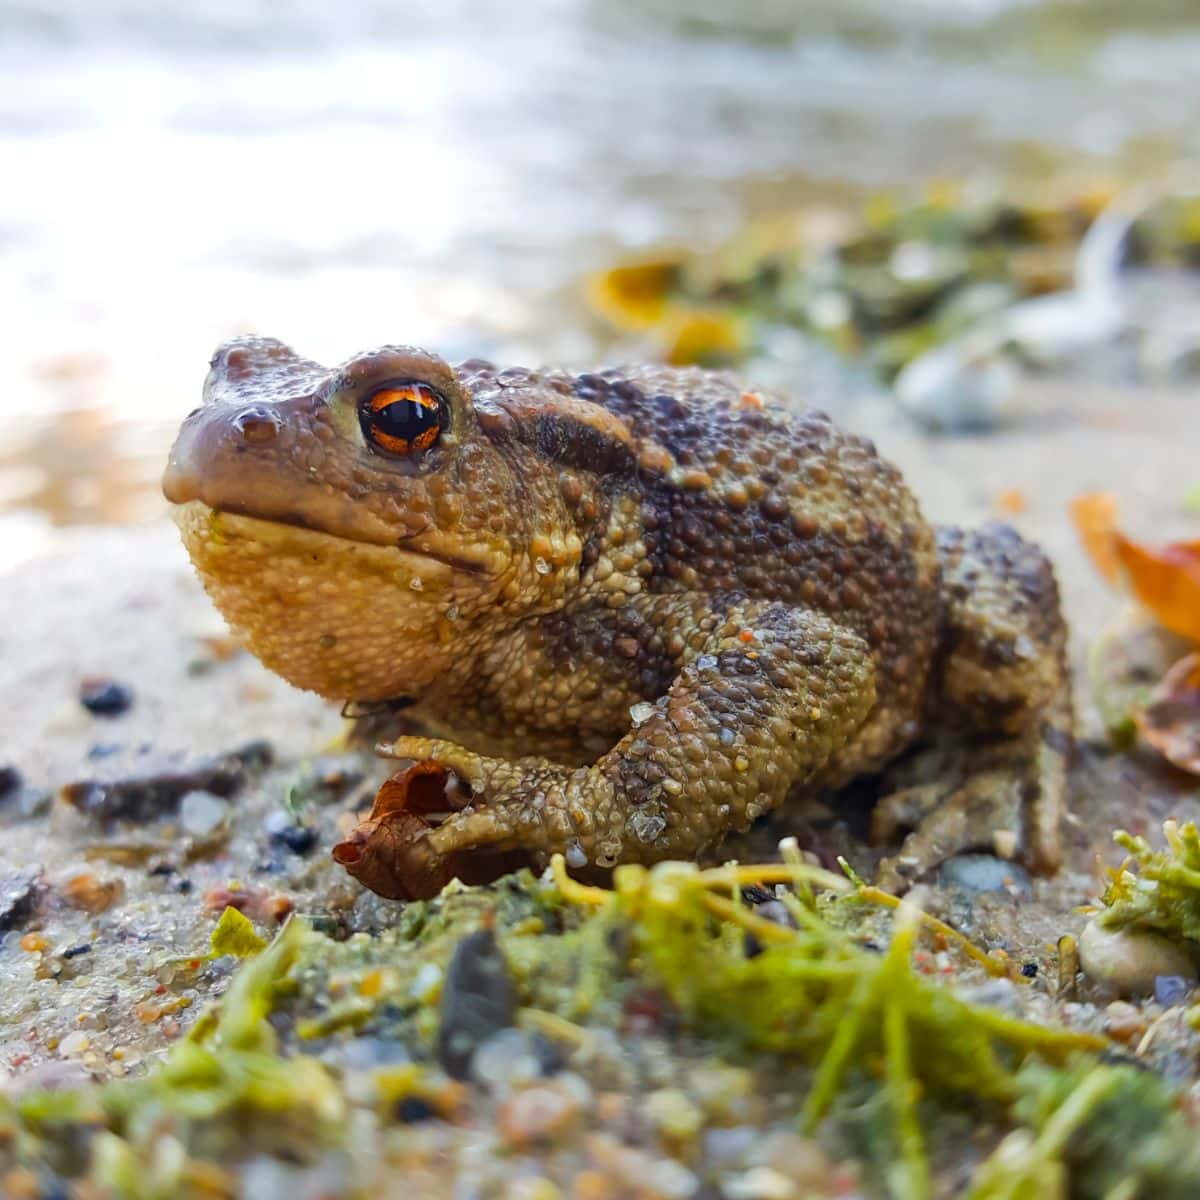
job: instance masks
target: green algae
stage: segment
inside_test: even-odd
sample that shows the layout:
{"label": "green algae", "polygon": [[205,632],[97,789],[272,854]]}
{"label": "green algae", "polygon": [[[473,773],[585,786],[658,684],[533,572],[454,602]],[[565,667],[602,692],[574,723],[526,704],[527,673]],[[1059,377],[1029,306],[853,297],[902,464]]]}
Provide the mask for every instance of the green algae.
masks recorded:
{"label": "green algae", "polygon": [[1200,832],[1192,821],[1181,826],[1172,820],[1162,826],[1167,845],[1161,850],[1154,849],[1146,839],[1121,830],[1114,833],[1114,841],[1127,850],[1130,856],[1120,868],[1111,872],[1098,917],[1101,924],[1114,929],[1132,926],[1153,930],[1178,940],[1200,942]]}
{"label": "green algae", "polygon": [[1064,1071],[1029,1062],[1017,1075],[1019,1096],[1013,1108],[1020,1124],[977,1171],[967,1200],[1036,1200],[1070,1196],[1076,1200],[1132,1200],[1153,1195],[1157,1200],[1185,1200],[1200,1193],[1200,1143],[1181,1109],[1181,1096],[1157,1075],[1133,1066],[1080,1061]]}
{"label": "green algae", "polygon": [[[177,1194],[182,1177],[207,1161],[227,1164],[259,1151],[306,1162],[323,1153],[342,1153],[365,1103],[382,1129],[405,1097],[417,1097],[441,1115],[459,1102],[431,1061],[445,964],[464,935],[485,925],[495,930],[522,1007],[522,1022],[565,1042],[585,1039],[588,1027],[620,1028],[626,999],[649,988],[662,992],[687,1033],[716,1058],[797,1063],[804,1086],[795,1111],[799,1128],[837,1131],[853,1106],[872,1113],[879,1189],[902,1200],[933,1196],[938,1128],[966,1118],[1006,1136],[976,1175],[972,1200],[1101,1195],[1088,1154],[1119,1156],[1126,1198],[1152,1183],[1167,1197],[1186,1194],[1197,1169],[1190,1130],[1171,1087],[1145,1072],[1103,1065],[1094,1053],[1104,1044],[1091,1036],[1038,1025],[965,1000],[915,968],[914,955],[929,921],[908,904],[889,914],[869,887],[792,863],[702,871],[686,864],[618,868],[611,892],[570,881],[559,862],[554,878],[521,873],[487,889],[452,886],[437,899],[401,909],[394,929],[335,942],[294,918],[267,947],[255,953],[239,922],[227,917],[211,949],[231,943],[249,952],[221,1003],[199,1017],[187,1037],[144,1077],[75,1091],[35,1093],[0,1109],[0,1129],[10,1160],[48,1162],[68,1178],[84,1174],[114,1197],[139,1199]],[[366,1097],[337,1064],[337,1048],[361,1035],[404,1045],[412,1059],[371,1069]],[[795,927],[766,920],[741,898],[743,886],[774,883]],[[1113,1130],[1119,1104],[1126,1126]],[[74,1158],[54,1148],[75,1144]]]}

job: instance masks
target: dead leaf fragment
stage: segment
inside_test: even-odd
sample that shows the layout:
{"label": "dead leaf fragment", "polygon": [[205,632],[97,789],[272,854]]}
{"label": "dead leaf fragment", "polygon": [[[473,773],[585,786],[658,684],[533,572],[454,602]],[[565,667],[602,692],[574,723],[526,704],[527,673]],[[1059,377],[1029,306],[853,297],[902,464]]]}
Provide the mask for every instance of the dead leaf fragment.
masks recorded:
{"label": "dead leaf fragment", "polygon": [[1200,776],[1200,653],[1191,653],[1178,661],[1165,675],[1146,706],[1133,715],[1143,738],[1172,764],[1190,774]]}
{"label": "dead leaf fragment", "polygon": [[453,791],[451,770],[435,760],[423,760],[393,775],[379,788],[371,813],[331,852],[335,861],[367,888],[390,900],[432,899],[455,877],[468,885],[487,883],[530,863],[530,855],[520,852],[457,852],[445,856],[434,849],[426,835],[449,814],[469,802],[470,796]]}

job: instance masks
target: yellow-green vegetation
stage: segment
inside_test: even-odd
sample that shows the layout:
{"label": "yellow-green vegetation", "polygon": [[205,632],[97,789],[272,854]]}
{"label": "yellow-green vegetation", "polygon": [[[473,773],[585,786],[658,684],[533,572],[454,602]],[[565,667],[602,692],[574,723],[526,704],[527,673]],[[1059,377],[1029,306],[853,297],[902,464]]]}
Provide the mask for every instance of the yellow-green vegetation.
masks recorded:
{"label": "yellow-green vegetation", "polygon": [[[741,361],[761,349],[764,331],[787,326],[822,340],[842,355],[862,355],[889,382],[910,361],[983,325],[1019,302],[1074,287],[1078,246],[1087,229],[1114,199],[1113,189],[1103,186],[1047,199],[964,194],[961,188],[945,184],[932,186],[924,195],[875,194],[865,200],[855,220],[797,219],[758,226],[716,253],[669,255],[622,265],[594,277],[587,289],[592,308],[618,330],[651,335],[670,362],[728,363]],[[1166,197],[1139,215],[1134,251],[1139,261],[1167,267],[1190,261],[1200,236],[1200,198],[1185,195]]]}
{"label": "yellow-green vegetation", "polygon": [[1170,820],[1163,823],[1166,847],[1156,851],[1145,839],[1122,830],[1114,833],[1114,840],[1128,851],[1130,856],[1120,868],[1110,873],[1110,880],[1102,898],[1104,907],[1097,918],[1109,928],[1120,928],[1132,925],[1153,930],[1174,938],[1200,942],[1200,833],[1193,821],[1182,825]]}
{"label": "yellow-green vegetation", "polygon": [[1020,1097],[1013,1108],[1020,1123],[976,1173],[967,1200],[1065,1200],[1069,1197],[1095,1197],[1099,1200],[1134,1200],[1142,1196],[1160,1200],[1190,1200],[1200,1187],[1200,1146],[1180,1107],[1180,1098],[1161,1078],[1134,1066],[1109,1066],[1085,1059],[1062,1071],[1031,1062],[1018,1073]]}
{"label": "yellow-green vegetation", "polygon": [[[622,866],[615,871],[613,894],[573,884],[557,859],[554,865],[564,894],[581,902],[619,911],[630,921],[644,965],[697,1027],[719,1037],[733,1036],[750,1047],[794,1054],[816,1067],[800,1119],[810,1130],[826,1115],[850,1073],[880,1063],[897,1156],[887,1178],[892,1195],[915,1199],[933,1194],[917,1105],[922,1096],[959,1094],[993,1104],[998,1114],[1018,1098],[1016,1062],[1032,1052],[1054,1062],[1102,1045],[1096,1038],[1016,1020],[992,1008],[969,1004],[913,971],[912,958],[921,916],[912,906],[901,906],[886,953],[866,949],[841,924],[848,916],[837,908],[861,904],[860,888],[846,889],[845,881],[805,865],[700,869],[690,864],[668,863],[654,867]],[[739,901],[743,886],[787,881],[796,889],[782,894],[797,928],[766,921]],[[747,935],[758,939],[757,953],[747,953]],[[820,905],[813,892],[820,887],[827,899]]]}
{"label": "yellow-green vegetation", "polygon": [[[0,1107],[0,1169],[39,1163],[63,1179],[85,1178],[120,1200],[236,1195],[236,1164],[251,1154],[277,1154],[296,1162],[330,1151],[342,1154],[357,1194],[373,1194],[386,1158],[378,1138],[391,1127],[404,1142],[399,1109],[416,1101],[435,1116],[461,1116],[465,1089],[445,1078],[434,1063],[440,996],[447,961],[467,933],[485,926],[494,930],[520,1003],[520,1022],[569,1047],[587,1043],[590,1027],[620,1027],[623,999],[651,988],[662,994],[693,1048],[715,1060],[741,1059],[770,1078],[796,1081],[795,1122],[846,1154],[854,1121],[871,1123],[868,1176],[875,1193],[913,1200],[933,1196],[939,1127],[955,1120],[997,1147],[976,1173],[971,1200],[1169,1198],[1200,1194],[1200,1151],[1173,1089],[1148,1072],[1100,1063],[1100,1038],[1036,1024],[964,999],[917,967],[918,944],[928,933],[960,956],[964,972],[1004,969],[913,907],[864,885],[806,865],[793,855],[787,863],[707,869],[676,863],[617,869],[611,891],[570,880],[561,860],[540,880],[525,872],[487,888],[451,887],[434,901],[407,906],[391,931],[334,942],[295,918],[263,949],[245,918],[222,916],[211,951],[248,955],[219,1005],[200,1016],[187,1037],[144,1077],[75,1091],[35,1093]],[[404,1049],[405,1059],[348,1070],[342,1052],[359,1036]],[[771,889],[789,919],[769,920],[743,897],[746,888]]]}

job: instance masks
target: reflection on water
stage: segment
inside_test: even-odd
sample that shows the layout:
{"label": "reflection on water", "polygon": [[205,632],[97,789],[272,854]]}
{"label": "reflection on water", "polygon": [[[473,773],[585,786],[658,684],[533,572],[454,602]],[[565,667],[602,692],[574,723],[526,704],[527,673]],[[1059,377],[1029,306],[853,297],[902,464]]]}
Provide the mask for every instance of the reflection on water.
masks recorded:
{"label": "reflection on water", "polygon": [[760,212],[797,205],[833,183],[871,185],[1027,163],[1032,141],[1064,156],[1129,168],[1195,156],[1200,30],[1192,1],[1040,3],[1028,0],[530,0],[508,6],[468,0],[401,6],[386,0],[238,0],[200,5],[166,0],[0,0],[0,296],[8,321],[5,388],[0,391],[0,510],[35,509],[64,522],[129,519],[155,509],[153,482],[172,428],[193,403],[211,346],[238,331],[272,332],[331,362],[386,339],[425,342],[450,356],[478,352],[584,361],[597,351],[594,333],[573,301],[578,275],[626,250],[666,240],[712,244]]}

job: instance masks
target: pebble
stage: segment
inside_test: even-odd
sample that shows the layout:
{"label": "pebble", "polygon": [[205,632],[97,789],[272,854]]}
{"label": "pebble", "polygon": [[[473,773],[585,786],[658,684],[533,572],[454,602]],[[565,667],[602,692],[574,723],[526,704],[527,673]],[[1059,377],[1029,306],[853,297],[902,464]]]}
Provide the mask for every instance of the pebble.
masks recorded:
{"label": "pebble", "polygon": [[986,854],[962,854],[946,860],[939,870],[939,882],[946,887],[953,887],[972,893],[1000,892],[1027,897],[1032,896],[1032,885],[1028,874],[1019,864]]}
{"label": "pebble", "polygon": [[123,770],[116,777],[80,780],[65,785],[59,793],[64,800],[80,811],[102,823],[124,820],[145,823],[176,812],[183,797],[190,791],[203,791],[226,800],[236,794],[252,774],[270,765],[273,759],[273,750],[269,742],[254,741],[228,753],[189,760],[174,756],[150,755],[147,763],[139,762],[137,771]]}
{"label": "pebble", "polygon": [[19,771],[13,766],[5,764],[0,766],[0,799],[6,799],[13,793],[22,786],[22,777]]}
{"label": "pebble", "polygon": [[308,854],[316,845],[318,838],[317,832],[311,827],[294,821],[284,810],[276,810],[269,814],[264,823],[269,839],[273,844],[282,846],[300,856]]}
{"label": "pebble", "polygon": [[1167,1008],[1183,1004],[1187,1001],[1192,989],[1192,984],[1187,978],[1177,975],[1160,975],[1155,978],[1154,985],[1154,995],[1157,1002]]}
{"label": "pebble", "polygon": [[458,942],[447,969],[439,1006],[440,1022],[437,1040],[437,1060],[453,1079],[470,1079],[472,1059],[478,1047],[494,1034],[515,1024],[516,996],[505,959],[491,929],[481,929],[465,936]]}
{"label": "pebble", "polygon": [[84,1053],[90,1045],[90,1040],[86,1033],[81,1030],[77,1030],[64,1037],[58,1045],[58,1053],[65,1058],[75,1057]]}
{"label": "pebble", "polygon": [[471,1074],[475,1081],[489,1089],[493,1094],[502,1095],[521,1088],[540,1078],[543,1073],[541,1060],[532,1035],[524,1030],[514,1027],[500,1030],[476,1047],[471,1066]]}
{"label": "pebble", "polygon": [[682,1090],[675,1088],[666,1088],[651,1092],[644,1101],[644,1113],[665,1140],[675,1143],[689,1141],[700,1132],[704,1123],[703,1113]]}
{"label": "pebble", "polygon": [[505,1143],[515,1148],[525,1148],[561,1139],[580,1122],[591,1091],[581,1077],[563,1075],[554,1080],[528,1087],[512,1095],[500,1105],[497,1115],[498,1128]]}
{"label": "pebble", "polygon": [[739,1175],[728,1176],[721,1182],[721,1194],[728,1200],[791,1200],[800,1196],[797,1183],[772,1167],[757,1166]]}
{"label": "pebble", "polygon": [[1131,1044],[1141,1037],[1147,1027],[1147,1021],[1138,1008],[1126,1001],[1115,1001],[1107,1006],[1104,1012],[1104,1028],[1114,1040],[1127,1044]]}
{"label": "pebble", "polygon": [[79,699],[84,708],[94,715],[104,717],[114,717],[122,715],[129,710],[133,702],[133,692],[128,686],[113,680],[101,677],[87,677],[80,683]]}
{"label": "pebble", "polygon": [[189,836],[202,838],[210,836],[225,823],[229,815],[229,809],[225,803],[206,791],[197,790],[186,792],[180,803],[179,818],[182,831]]}
{"label": "pebble", "polygon": [[0,933],[16,929],[25,923],[36,908],[41,891],[41,866],[24,869],[6,876],[0,884]]}
{"label": "pebble", "polygon": [[1085,928],[1079,940],[1079,958],[1084,971],[1092,979],[1110,986],[1125,996],[1154,994],[1156,979],[1161,976],[1177,976],[1193,987],[1197,978],[1196,968],[1191,956],[1184,947],[1157,933],[1129,928],[1109,931],[1093,919]]}

